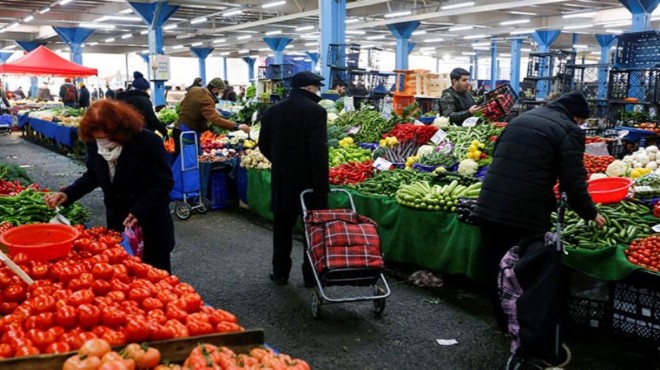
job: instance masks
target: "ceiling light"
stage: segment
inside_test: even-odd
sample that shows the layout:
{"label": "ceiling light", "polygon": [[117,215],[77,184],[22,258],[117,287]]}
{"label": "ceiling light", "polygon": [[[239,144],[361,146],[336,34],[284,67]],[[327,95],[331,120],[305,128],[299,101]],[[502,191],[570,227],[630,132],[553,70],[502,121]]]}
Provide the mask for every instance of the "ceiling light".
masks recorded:
{"label": "ceiling light", "polygon": [[449,5],[446,5],[441,7],[442,10],[448,10],[460,8],[473,6],[476,3],[472,2],[462,2],[460,3],[453,4]]}
{"label": "ceiling light", "polygon": [[212,42],[215,43],[222,43],[226,42],[226,39],[222,38],[218,39],[216,39]]}
{"label": "ceiling light", "polygon": [[590,47],[588,45],[580,44],[575,44],[574,43],[573,48],[578,49],[586,49]]}
{"label": "ceiling light", "polygon": [[184,47],[184,45],[176,45],[171,47],[174,49],[180,49]]}
{"label": "ceiling light", "polygon": [[361,20],[358,18],[350,18],[352,19],[348,19],[344,22],[347,24],[350,24],[359,22]]}
{"label": "ceiling light", "polygon": [[274,31],[269,31],[264,34],[268,36],[270,35],[273,35],[282,34],[282,30],[272,30]]}
{"label": "ceiling light", "polygon": [[294,45],[288,45],[284,48],[286,49],[290,49],[294,47]]}
{"label": "ceiling light", "polygon": [[533,51],[529,48],[521,48],[521,50],[520,48],[521,52],[531,52]]}
{"label": "ceiling light", "polygon": [[477,35],[469,35],[462,38],[467,39],[473,39],[484,38],[488,37],[487,35],[483,34],[479,34]]}
{"label": "ceiling light", "polygon": [[606,29],[605,32],[608,33],[616,34],[620,34],[624,32],[623,30],[610,29]]}
{"label": "ceiling light", "polygon": [[599,14],[596,12],[586,12],[584,13],[576,13],[566,14],[561,17],[565,19],[574,18],[592,18],[597,16]]}
{"label": "ceiling light", "polygon": [[525,15],[534,16],[539,14],[533,12],[515,11],[511,11],[508,13],[518,15]]}
{"label": "ceiling light", "polygon": [[73,0],[61,0],[59,3],[59,5],[65,5],[71,2]]}
{"label": "ceiling light", "polygon": [[121,36],[121,39],[127,39],[132,37],[132,34],[128,33],[129,34],[125,34]]}
{"label": "ceiling light", "polygon": [[197,18],[190,20],[190,24],[197,24],[206,22],[208,19],[205,17],[199,17],[201,18]]}
{"label": "ceiling light", "polygon": [[141,50],[141,54],[149,54],[149,50],[147,49],[142,51]]}
{"label": "ceiling light", "polygon": [[34,17],[33,15],[30,15],[26,16],[23,20],[23,22],[27,22],[26,23],[31,21],[35,18]]}
{"label": "ceiling light", "polygon": [[10,46],[6,46],[5,49],[5,50],[9,49],[13,49],[18,45],[8,45]]}
{"label": "ceiling light", "polygon": [[104,42],[109,43],[114,42],[115,40],[115,38],[111,38],[113,37],[109,38],[108,38],[104,40]]}
{"label": "ceiling light", "polygon": [[239,36],[238,35],[237,40],[241,40],[248,39],[252,37],[251,35],[242,35],[244,36]]}
{"label": "ceiling light", "polygon": [[420,31],[415,31],[411,34],[414,36],[422,35],[427,33],[427,31],[423,30],[418,30]]}
{"label": "ceiling light", "polygon": [[265,9],[278,6],[287,4],[286,3],[286,1],[274,1],[276,2],[268,3],[261,6]]}
{"label": "ceiling light", "polygon": [[87,44],[89,46],[94,46],[100,44],[97,42],[92,42]]}
{"label": "ceiling light", "polygon": [[315,40],[319,38],[319,36],[317,35],[303,34],[305,35],[301,35],[300,38],[305,39],[313,39]]}
{"label": "ceiling light", "polygon": [[534,32],[534,30],[529,29],[527,30],[519,30],[513,31],[508,34],[513,35],[529,34]]}
{"label": "ceiling light", "polygon": [[6,31],[6,28],[0,28],[0,34],[3,33],[7,32]]}
{"label": "ceiling light", "polygon": [[412,14],[412,11],[400,11],[402,12],[397,12],[385,14],[384,17],[387,18],[395,18],[397,17],[408,16]]}
{"label": "ceiling light", "polygon": [[437,48],[433,47],[422,47],[418,49],[421,51],[425,51],[434,50]]}
{"label": "ceiling light", "polygon": [[237,52],[240,54],[246,54],[250,52],[250,50],[248,49],[242,49]]}
{"label": "ceiling light", "polygon": [[566,26],[562,28],[565,30],[570,30],[581,29],[590,28],[594,26],[590,24],[585,24],[583,25],[578,25]]}
{"label": "ceiling light", "polygon": [[365,35],[366,32],[361,30],[347,30],[346,29],[345,34],[362,35]]}
{"label": "ceiling light", "polygon": [[10,24],[6,27],[8,29],[13,28],[19,25],[19,23],[18,22],[14,22]]}
{"label": "ceiling light", "polygon": [[374,48],[377,46],[373,44],[368,44],[366,45],[362,45],[361,48],[366,49]]}
{"label": "ceiling light", "polygon": [[229,55],[232,53],[230,52],[221,52],[219,55],[224,56]]}
{"label": "ceiling light", "polygon": [[144,30],[140,32],[141,35],[145,35],[148,34],[149,31],[148,30]]}
{"label": "ceiling light", "polygon": [[304,46],[314,46],[319,45],[319,42],[308,42],[310,43],[305,43]]}
{"label": "ceiling light", "polygon": [[142,19],[140,17],[134,16],[119,16],[110,15],[106,16],[103,16],[94,21],[102,22],[106,20],[117,20],[121,21],[140,22]]}
{"label": "ceiling light", "polygon": [[267,48],[259,48],[258,51],[271,51],[271,49],[266,47]]}
{"label": "ceiling light", "polygon": [[451,31],[455,31],[470,30],[474,28],[474,26],[458,26],[456,27],[452,27],[447,30]]}
{"label": "ceiling light", "polygon": [[508,25],[521,24],[528,23],[531,21],[528,19],[522,19],[518,20],[515,20],[500,22],[500,25],[504,26]]}
{"label": "ceiling light", "polygon": [[192,47],[200,46],[204,43],[202,42],[194,42],[196,43],[192,43],[191,46]]}
{"label": "ceiling light", "polygon": [[622,21],[618,22],[611,22],[599,24],[606,28],[623,26],[627,26],[631,24],[631,21]]}
{"label": "ceiling light", "polygon": [[476,43],[472,43],[471,46],[474,47],[480,47],[489,46],[492,44],[489,42],[480,42]]}
{"label": "ceiling light", "polygon": [[43,9],[38,12],[40,14],[44,14],[50,11],[52,9],[49,7],[47,7]]}
{"label": "ceiling light", "polygon": [[475,52],[461,52],[462,55],[471,56],[477,55],[477,53]]}
{"label": "ceiling light", "polygon": [[128,14],[133,12],[134,11],[130,8],[126,9],[125,9],[119,12],[121,14]]}
{"label": "ceiling light", "polygon": [[315,27],[311,25],[307,26],[305,26],[296,28],[295,31],[302,31],[313,30]]}
{"label": "ceiling light", "polygon": [[491,49],[487,47],[473,47],[474,50],[487,51],[488,51]]}
{"label": "ceiling light", "polygon": [[445,40],[442,38],[435,38],[433,39],[427,39],[422,42],[428,43],[435,42],[441,42]]}
{"label": "ceiling light", "polygon": [[179,26],[176,24],[172,24],[162,27],[163,30],[169,30],[177,28]]}
{"label": "ceiling light", "polygon": [[294,57],[293,60],[298,61],[302,61],[306,58],[302,57]]}
{"label": "ceiling light", "polygon": [[371,36],[364,38],[367,40],[374,40],[383,39],[387,37],[386,35],[373,35],[375,36]]}
{"label": "ceiling light", "polygon": [[237,10],[228,11],[228,12],[222,14],[223,17],[229,17],[242,14],[243,12],[242,10],[239,9]]}
{"label": "ceiling light", "polygon": [[593,51],[589,54],[594,55],[599,55],[602,53],[598,51]]}
{"label": "ceiling light", "polygon": [[499,55],[502,57],[511,57],[511,54],[509,53],[500,53]]}

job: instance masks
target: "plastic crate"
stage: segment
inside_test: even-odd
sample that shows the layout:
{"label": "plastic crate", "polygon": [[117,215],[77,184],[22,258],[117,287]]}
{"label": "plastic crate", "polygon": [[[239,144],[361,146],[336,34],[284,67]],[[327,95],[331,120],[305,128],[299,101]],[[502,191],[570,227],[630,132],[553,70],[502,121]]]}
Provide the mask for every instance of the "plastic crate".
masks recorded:
{"label": "plastic crate", "polygon": [[359,69],[360,47],[358,44],[330,44],[328,49],[327,66],[337,68]]}
{"label": "plastic crate", "polygon": [[660,66],[660,30],[647,31],[621,34],[617,36],[618,41],[617,44],[615,63],[618,67],[633,68],[651,68]]}
{"label": "plastic crate", "polygon": [[379,71],[380,67],[380,57],[383,49],[373,47],[371,48],[361,49],[360,54],[359,67],[368,71]]}
{"label": "plastic crate", "polygon": [[293,64],[272,64],[268,66],[267,75],[269,79],[281,80],[291,78],[293,74]]}
{"label": "plastic crate", "polygon": [[660,68],[655,69],[613,69],[610,73],[608,88],[608,99],[613,100],[622,100],[628,97],[637,98],[639,102],[660,102]]}
{"label": "plastic crate", "polygon": [[554,50],[554,51],[539,53],[529,53],[527,77],[530,78],[539,78],[560,77],[569,79],[572,79],[573,69],[568,68],[569,65],[574,65],[575,61],[576,53],[572,51],[560,50]]}
{"label": "plastic crate", "polygon": [[611,302],[580,297],[570,297],[567,301],[567,316],[569,321],[579,326],[594,328],[605,329],[611,328],[612,322]]}
{"label": "plastic crate", "polygon": [[399,93],[395,93],[393,98],[392,105],[392,111],[401,116],[403,109],[415,103],[415,99],[414,95],[405,94]]}
{"label": "plastic crate", "polygon": [[257,78],[260,79],[268,79],[268,73],[269,67],[265,66],[259,66],[258,69]]}
{"label": "plastic crate", "polygon": [[504,84],[497,88],[486,93],[485,98],[486,102],[483,104],[486,108],[483,113],[483,115],[492,121],[496,121],[508,115],[518,99],[517,95],[509,84]]}
{"label": "plastic crate", "polygon": [[657,284],[659,277],[654,277],[655,284],[651,283],[647,284],[623,282],[616,282],[614,285],[613,298],[613,310],[612,325],[613,331],[628,337],[639,340],[641,343],[655,347],[660,346],[660,284]]}
{"label": "plastic crate", "polygon": [[600,98],[598,97],[599,83],[601,75],[605,78],[605,85],[607,88],[607,82],[609,79],[609,72],[612,66],[608,64],[570,64],[566,66],[566,68],[573,71],[569,74],[572,75],[571,88],[572,91],[581,91],[587,100]]}
{"label": "plastic crate", "polygon": [[235,199],[234,192],[231,185],[227,171],[221,170],[223,171],[211,171],[210,176],[209,194],[210,193],[209,199],[211,203],[211,209],[214,210],[228,208],[234,205]]}
{"label": "plastic crate", "polygon": [[387,94],[394,89],[396,78],[395,74],[391,73],[376,73],[372,75],[372,93],[376,95],[383,95]]}

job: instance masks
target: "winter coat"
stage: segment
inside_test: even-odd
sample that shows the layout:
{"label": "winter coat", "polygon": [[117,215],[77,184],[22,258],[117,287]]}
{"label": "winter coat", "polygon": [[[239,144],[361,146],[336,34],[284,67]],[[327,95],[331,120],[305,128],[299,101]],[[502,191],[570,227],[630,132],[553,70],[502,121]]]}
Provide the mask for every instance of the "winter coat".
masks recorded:
{"label": "winter coat", "polygon": [[143,116],[145,120],[145,127],[153,132],[157,131],[161,133],[163,137],[167,137],[167,131],[164,125],[160,122],[155,113],[151,102],[147,93],[139,90],[129,90],[116,93],[115,99],[129,104],[138,110]]}
{"label": "winter coat", "polygon": [[583,162],[583,156],[585,148],[585,135],[563,106],[556,102],[527,112],[512,120],[498,140],[493,158],[483,183],[475,213],[480,217],[489,221],[542,232],[549,230],[551,225],[550,216],[556,209],[557,201],[553,189],[558,179],[561,184],[561,190],[567,193],[569,206],[581,217],[587,220],[593,220],[596,216],[597,212],[587,191],[586,172]]}
{"label": "winter coat", "polygon": [[220,116],[215,106],[219,100],[206,88],[194,86],[190,88],[181,102],[178,120],[174,123],[175,127],[180,128],[182,123],[198,133],[205,132],[208,126],[208,122],[226,129],[234,129],[234,123]]}
{"label": "winter coat", "polygon": [[150,263],[149,258],[160,259],[152,256],[168,256],[175,244],[173,223],[169,209],[169,194],[173,187],[174,181],[162,140],[148,130],[143,130],[128,143],[123,146],[121,154],[118,159],[114,179],[111,183],[108,164],[105,159],[98,154],[98,147],[94,141],[87,144],[86,172],[72,184],[62,191],[68,196],[66,205],[74,202],[98,187],[102,188],[106,210],[107,227],[117,231],[124,231],[123,221],[130,212],[136,217],[143,230],[144,242],[144,261]]}
{"label": "winter coat", "polygon": [[[475,104],[474,98],[470,91],[462,93],[457,92],[452,86],[443,91],[440,101],[441,115],[449,118],[451,124],[461,124],[466,119],[472,116],[468,109]],[[461,96],[467,100],[468,104],[464,104],[461,100]]]}
{"label": "winter coat", "polygon": [[79,107],[81,108],[85,108],[89,107],[90,103],[90,94],[89,90],[85,87],[84,86],[80,88],[79,93]]}
{"label": "winter coat", "polygon": [[329,191],[329,173],[327,134],[327,113],[321,106],[317,104],[320,98],[314,94],[301,89],[293,89],[288,97],[267,109],[264,113],[262,119],[262,126],[259,137],[259,146],[264,156],[272,162],[272,182],[271,186],[272,200],[272,210],[276,213],[293,213],[300,210],[300,193],[307,188],[312,188],[317,195],[326,195]]}

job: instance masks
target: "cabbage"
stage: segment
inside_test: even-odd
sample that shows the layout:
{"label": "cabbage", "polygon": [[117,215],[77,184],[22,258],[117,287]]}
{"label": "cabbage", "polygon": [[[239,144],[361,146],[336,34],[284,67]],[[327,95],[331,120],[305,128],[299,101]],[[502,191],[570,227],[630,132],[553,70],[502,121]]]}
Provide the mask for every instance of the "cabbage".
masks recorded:
{"label": "cabbage", "polygon": [[318,104],[320,105],[327,110],[328,110],[332,109],[336,111],[336,106],[334,101],[328,99],[324,99],[320,101],[319,102]]}
{"label": "cabbage", "polygon": [[175,110],[168,108],[163,108],[157,115],[158,119],[164,124],[167,125],[172,123],[178,119],[178,115],[175,111]]}

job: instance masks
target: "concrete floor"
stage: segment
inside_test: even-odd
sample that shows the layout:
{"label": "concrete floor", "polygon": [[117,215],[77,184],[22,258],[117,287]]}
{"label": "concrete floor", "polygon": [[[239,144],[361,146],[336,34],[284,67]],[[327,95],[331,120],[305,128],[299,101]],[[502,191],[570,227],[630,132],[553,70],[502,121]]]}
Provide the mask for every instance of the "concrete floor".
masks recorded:
{"label": "concrete floor", "polygon": [[[316,320],[311,317],[310,303],[311,289],[304,289],[298,267],[302,260],[302,244],[297,240],[294,245],[294,267],[289,286],[275,286],[269,280],[271,248],[271,225],[246,210],[237,209],[214,211],[204,215],[194,215],[187,221],[175,220],[177,244],[172,256],[174,273],[195,287],[210,305],[228,310],[237,315],[242,325],[248,328],[264,328],[268,345],[294,356],[306,359],[316,369],[421,369],[476,370],[501,369],[508,355],[508,339],[497,331],[490,313],[490,308],[481,288],[461,277],[445,277],[446,284],[440,288],[418,288],[405,280],[415,267],[390,265],[386,275],[392,290],[383,317],[374,318],[371,302],[323,306],[321,319]],[[655,369],[651,354],[633,343],[606,333],[569,327],[566,341],[573,350],[574,358],[568,369]],[[0,138],[0,161],[24,165],[35,182],[56,189],[71,182],[85,170],[82,162],[55,153],[22,139],[20,133]],[[101,192],[97,190],[82,199],[82,203],[93,210],[91,225],[104,225]],[[436,339],[455,339],[457,344],[448,346],[438,345]]]}

